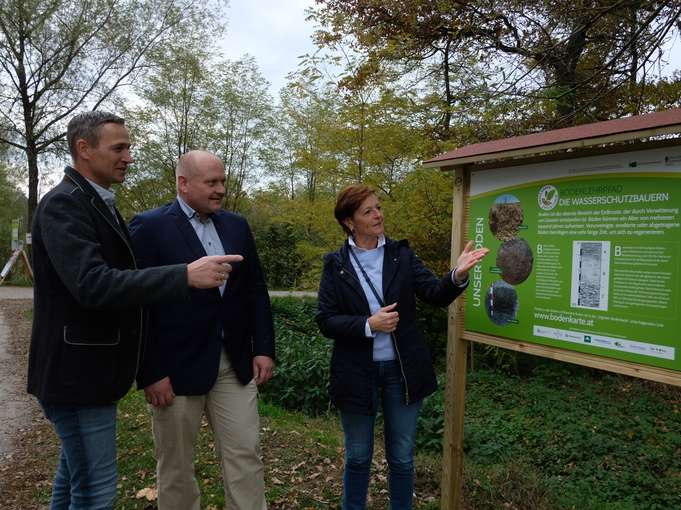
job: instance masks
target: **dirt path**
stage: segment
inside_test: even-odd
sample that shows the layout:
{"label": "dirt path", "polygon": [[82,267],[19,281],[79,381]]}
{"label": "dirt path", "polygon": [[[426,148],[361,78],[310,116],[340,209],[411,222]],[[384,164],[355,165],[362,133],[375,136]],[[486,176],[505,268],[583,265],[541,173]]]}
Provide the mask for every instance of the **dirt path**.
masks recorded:
{"label": "dirt path", "polygon": [[21,287],[1,285],[0,288],[0,301],[7,300],[33,300],[33,287]]}
{"label": "dirt path", "polygon": [[0,507],[4,510],[35,510],[45,508],[35,503],[37,494],[49,492],[50,481],[47,477],[52,474],[52,466],[48,466],[55,454],[55,442],[49,425],[42,415],[35,400],[26,393],[26,370],[28,346],[30,337],[31,322],[27,318],[32,306],[31,299],[20,299],[24,291],[20,291],[9,298],[5,292],[0,303]]}
{"label": "dirt path", "polygon": [[14,437],[17,431],[28,426],[38,410],[35,400],[26,395],[25,386],[25,374],[28,333],[26,328],[24,312],[30,307],[31,301],[0,301],[0,375],[0,440],[0,462],[14,450]]}

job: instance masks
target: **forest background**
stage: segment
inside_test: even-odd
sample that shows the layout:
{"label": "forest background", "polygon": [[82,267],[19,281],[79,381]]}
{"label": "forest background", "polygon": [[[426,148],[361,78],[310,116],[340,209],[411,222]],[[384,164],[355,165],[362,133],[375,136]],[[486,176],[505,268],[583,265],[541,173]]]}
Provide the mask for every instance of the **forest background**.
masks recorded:
{"label": "forest background", "polygon": [[125,117],[133,138],[135,162],[123,186],[116,189],[117,203],[125,218],[174,199],[174,166],[180,154],[199,147],[213,151],[224,160],[227,173],[225,207],[245,215],[253,227],[270,288],[316,289],[323,253],[338,247],[343,237],[331,214],[336,193],[346,184],[366,182],[378,189],[386,214],[387,233],[394,238],[407,238],[434,272],[445,272],[449,263],[452,175],[420,166],[420,161],[449,149],[483,141],[681,106],[681,72],[666,73],[665,48],[680,35],[681,0],[624,0],[557,2],[514,0],[460,2],[452,0],[316,0],[307,12],[317,50],[302,56],[275,99],[253,56],[230,61],[221,56],[218,43],[226,32],[225,1],[165,0],[88,0],[2,0],[0,12],[0,259],[8,259],[10,220],[21,216],[29,226],[39,197],[55,183],[68,159],[64,143],[65,125],[74,113],[93,108],[112,110]]}
{"label": "forest background", "polygon": [[[344,185],[364,181],[379,190],[390,237],[406,238],[436,274],[448,270],[453,189],[452,174],[422,167],[420,162],[441,152],[471,143],[681,107],[681,71],[670,71],[668,50],[681,34],[681,0],[574,0],[570,2],[535,0],[310,0],[308,22],[314,26],[315,50],[303,56],[275,98],[254,57],[225,59],[218,44],[229,33],[224,0],[0,0],[0,260],[9,258],[11,219],[21,217],[28,226],[40,196],[56,183],[68,158],[64,140],[66,123],[77,111],[106,108],[125,117],[133,139],[135,160],[123,186],[116,186],[117,204],[125,218],[174,199],[174,163],[188,149],[209,149],[223,158],[227,172],[225,207],[245,215],[253,228],[269,286],[273,289],[317,289],[323,253],[337,248],[344,238],[332,212],[336,194]],[[467,508],[495,509],[659,510],[678,507],[681,482],[681,437],[679,392],[618,376],[477,346],[468,381],[465,448]],[[315,495],[307,500],[336,502],[340,494],[340,468],[328,479],[329,466],[341,459],[339,424],[331,416],[326,390],[330,344],[322,340],[313,321],[314,301],[273,300],[278,343],[278,375],[264,390],[264,442],[268,463],[268,496],[276,508],[309,508],[295,499],[308,488]],[[131,392],[121,404],[121,508],[148,508],[139,496],[153,486],[150,435],[138,431],[148,427],[148,415],[139,392]],[[419,451],[430,457],[418,459],[419,508],[437,508],[437,484],[444,404],[441,391],[426,401],[419,424]],[[41,466],[36,483],[9,463],[2,480],[13,478],[26,492],[17,508],[29,508],[24,501],[47,501],[51,466]],[[418,313],[442,375],[446,341],[444,312],[423,308]],[[199,452],[206,502],[219,505],[221,490],[209,438],[204,440]],[[279,449],[276,433],[286,429],[313,445],[294,455],[287,439]],[[28,458],[55,462],[54,445],[50,456],[25,448]],[[385,488],[379,483],[373,495],[377,508],[385,508]],[[26,445],[42,445],[52,433],[27,438]],[[18,342],[25,348],[29,320],[23,319],[25,330]]]}

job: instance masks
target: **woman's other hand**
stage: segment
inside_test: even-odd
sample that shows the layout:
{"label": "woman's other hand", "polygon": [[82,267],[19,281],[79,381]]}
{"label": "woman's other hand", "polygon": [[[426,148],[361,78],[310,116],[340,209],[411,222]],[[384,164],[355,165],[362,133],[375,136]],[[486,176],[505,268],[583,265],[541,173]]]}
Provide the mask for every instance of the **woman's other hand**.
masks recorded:
{"label": "woman's other hand", "polygon": [[490,250],[484,247],[476,249],[473,249],[473,241],[469,240],[465,246],[462,252],[457,259],[456,270],[454,277],[457,282],[463,282],[468,276],[468,271],[483,259]]}
{"label": "woman's other hand", "polygon": [[368,319],[369,325],[372,331],[379,331],[388,333],[392,333],[396,328],[399,321],[399,313],[395,309],[398,303],[394,303],[381,308]]}

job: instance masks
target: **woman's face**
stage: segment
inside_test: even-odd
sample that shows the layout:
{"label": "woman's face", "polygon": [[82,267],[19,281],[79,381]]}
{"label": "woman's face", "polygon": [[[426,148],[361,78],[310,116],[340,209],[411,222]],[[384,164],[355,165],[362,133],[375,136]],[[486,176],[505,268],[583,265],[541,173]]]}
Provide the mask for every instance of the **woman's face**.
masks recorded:
{"label": "woman's face", "polygon": [[355,238],[378,237],[384,233],[384,219],[379,200],[376,196],[372,194],[367,197],[361,204],[359,208],[354,212],[352,218],[346,221],[346,225],[353,231]]}

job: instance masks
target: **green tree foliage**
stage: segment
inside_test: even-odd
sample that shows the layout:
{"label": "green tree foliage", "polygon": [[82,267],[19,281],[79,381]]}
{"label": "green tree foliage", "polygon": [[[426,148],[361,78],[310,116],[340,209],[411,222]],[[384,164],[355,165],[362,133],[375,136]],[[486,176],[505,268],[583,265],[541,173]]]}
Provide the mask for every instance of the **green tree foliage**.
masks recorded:
{"label": "green tree foliage", "polygon": [[[255,194],[249,218],[267,223],[269,229],[280,223],[296,225],[292,232],[298,259],[295,287],[317,289],[323,254],[338,248],[346,237],[332,215],[336,194],[347,184],[362,182],[374,187],[383,200],[389,237],[407,237],[427,263],[438,273],[448,268],[452,186],[449,177],[434,170],[413,172],[420,159],[433,145],[418,125],[419,110],[414,107],[414,95],[399,96],[374,74],[367,74],[367,81],[355,76],[351,89],[325,82],[310,66],[292,77],[282,95],[281,106],[269,149],[263,160],[275,181],[269,188]],[[349,59],[350,66],[359,64]]]}
{"label": "green tree foliage", "polygon": [[223,159],[226,169],[226,207],[232,210],[239,210],[241,202],[246,193],[246,186],[254,177],[253,173],[262,146],[267,140],[272,122],[271,96],[268,91],[268,83],[260,72],[253,57],[245,57],[240,60],[222,62],[209,71],[209,78],[214,87],[208,91],[211,95],[209,122],[210,142],[207,146]]}
{"label": "green tree foliage", "polygon": [[[15,183],[10,170],[7,166],[0,164],[0,268],[5,264],[11,253],[11,234],[12,220],[17,219],[22,219],[25,229],[27,224],[26,219],[26,198]],[[23,238],[23,232],[20,232],[20,237]]]}
{"label": "green tree foliage", "polygon": [[134,155],[136,163],[128,172],[125,186],[118,188],[119,207],[126,218],[139,211],[152,208],[172,200],[175,195],[175,167],[179,156],[192,149],[205,147],[207,136],[204,120],[208,115],[208,72],[205,62],[208,56],[200,48],[201,40],[194,40],[172,45],[160,50],[153,55],[155,62],[154,69],[136,89],[141,103],[132,107],[122,107],[135,146]]}
{"label": "green tree foliage", "polygon": [[452,214],[452,196],[453,182],[451,173],[446,173],[436,169],[419,168],[406,176],[393,191],[389,198],[383,201],[386,220],[386,229],[393,238],[406,238],[426,265],[435,273],[441,275],[450,269],[451,222]]}
{"label": "green tree foliage", "polygon": [[136,162],[119,191],[121,210],[127,218],[136,212],[154,207],[172,200],[175,195],[175,168],[178,158],[189,150],[202,149],[213,151],[223,160],[226,170],[226,186],[225,207],[239,212],[249,183],[254,180],[258,157],[272,125],[272,111],[266,82],[258,70],[254,60],[249,57],[236,61],[209,62],[208,53],[199,47],[205,41],[197,40],[173,46],[156,55],[157,65],[149,78],[138,87],[139,103],[124,110],[136,147],[135,156]]}
{"label": "green tree foliage", "polygon": [[266,278],[268,289],[287,289],[296,287],[300,273],[300,262],[296,253],[296,237],[294,231],[295,227],[290,223],[269,223],[265,225],[259,222],[255,224],[254,231],[258,253]]}
{"label": "green tree foliage", "polygon": [[82,109],[97,109],[122,87],[140,79],[149,65],[148,54],[168,43],[184,31],[189,30],[213,16],[213,3],[190,0],[153,0],[142,2],[127,0],[92,0],[84,2],[69,0],[7,0],[0,3],[0,120],[3,130],[1,140],[24,154],[28,169],[28,218],[30,222],[38,200],[39,158],[53,149],[65,134],[65,123],[72,114]]}

